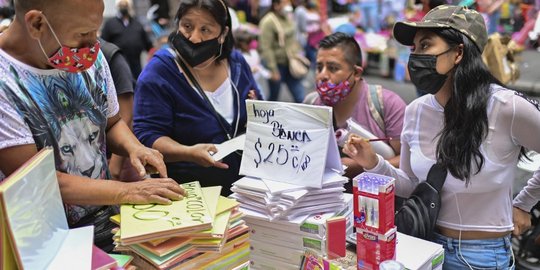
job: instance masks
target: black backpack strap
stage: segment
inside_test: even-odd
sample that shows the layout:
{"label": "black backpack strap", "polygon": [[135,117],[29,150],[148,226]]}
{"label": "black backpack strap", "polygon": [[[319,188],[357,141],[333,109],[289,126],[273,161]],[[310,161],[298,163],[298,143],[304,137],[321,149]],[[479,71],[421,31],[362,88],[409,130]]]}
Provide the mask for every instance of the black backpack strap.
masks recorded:
{"label": "black backpack strap", "polygon": [[446,167],[439,163],[435,163],[430,169],[428,173],[426,181],[434,188],[440,193],[441,191],[447,176],[447,171]]}

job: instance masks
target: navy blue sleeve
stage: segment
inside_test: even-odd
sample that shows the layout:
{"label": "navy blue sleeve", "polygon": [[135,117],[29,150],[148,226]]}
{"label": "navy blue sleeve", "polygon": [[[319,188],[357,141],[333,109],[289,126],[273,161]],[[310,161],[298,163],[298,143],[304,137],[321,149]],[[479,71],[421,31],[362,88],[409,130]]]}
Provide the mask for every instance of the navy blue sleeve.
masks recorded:
{"label": "navy blue sleeve", "polygon": [[173,98],[170,93],[171,86],[168,84],[167,79],[159,75],[159,69],[154,69],[150,68],[141,74],[136,86],[134,101],[134,111],[133,126],[134,132],[138,139],[147,147],[152,147],[155,141],[159,138],[165,136],[172,137],[174,125],[173,116],[174,115]]}

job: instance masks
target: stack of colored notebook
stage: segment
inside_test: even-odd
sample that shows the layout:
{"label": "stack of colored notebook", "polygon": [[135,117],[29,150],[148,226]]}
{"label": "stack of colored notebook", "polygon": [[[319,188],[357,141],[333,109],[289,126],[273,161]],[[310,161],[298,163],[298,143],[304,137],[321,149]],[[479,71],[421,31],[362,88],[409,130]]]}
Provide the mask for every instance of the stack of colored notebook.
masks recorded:
{"label": "stack of colored notebook", "polygon": [[249,229],[243,220],[243,214],[239,210],[239,203],[234,200],[220,196],[221,187],[211,187],[201,188],[198,182],[191,182],[182,185],[188,194],[183,200],[173,202],[171,205],[122,205],[121,214],[110,218],[116,223],[120,225],[120,229],[116,232],[115,237],[118,251],[127,250],[135,253],[157,269],[191,269],[195,266],[199,269],[233,269],[249,260]]}

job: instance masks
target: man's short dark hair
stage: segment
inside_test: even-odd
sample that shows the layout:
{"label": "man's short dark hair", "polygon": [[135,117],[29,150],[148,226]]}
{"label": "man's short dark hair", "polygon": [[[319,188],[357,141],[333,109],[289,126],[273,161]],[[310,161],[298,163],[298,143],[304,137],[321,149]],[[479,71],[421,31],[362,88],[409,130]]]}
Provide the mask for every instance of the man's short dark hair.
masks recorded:
{"label": "man's short dark hair", "polygon": [[21,11],[24,12],[34,9],[41,10],[47,1],[35,0],[14,0],[14,6],[16,11],[19,12]]}
{"label": "man's short dark hair", "polygon": [[346,61],[352,66],[362,66],[362,60],[361,49],[356,40],[351,36],[341,32],[337,32],[327,36],[319,42],[319,49],[331,49],[337,47],[342,48]]}

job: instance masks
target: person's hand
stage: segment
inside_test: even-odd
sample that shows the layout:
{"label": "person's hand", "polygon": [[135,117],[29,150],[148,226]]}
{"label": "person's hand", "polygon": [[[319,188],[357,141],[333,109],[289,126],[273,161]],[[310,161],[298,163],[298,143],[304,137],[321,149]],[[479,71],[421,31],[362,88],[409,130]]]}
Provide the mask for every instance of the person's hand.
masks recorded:
{"label": "person's hand", "polygon": [[348,157],[344,157],[340,159],[344,167],[346,167],[344,176],[348,177],[348,178],[352,179],[359,174],[363,172],[364,172],[364,170],[357,162],[352,159]]}
{"label": "person's hand", "polygon": [[186,194],[185,190],[176,182],[172,179],[168,178],[149,178],[145,180],[135,182],[125,183],[125,188],[122,189],[117,200],[121,204],[150,204],[154,203],[159,204],[171,204],[172,201],[181,200]]}
{"label": "person's hand", "polygon": [[118,156],[114,157],[114,153],[112,158],[111,156],[111,158],[108,163],[109,165],[109,170],[111,174],[112,179],[118,180],[120,177],[121,172],[123,167],[123,159]]}
{"label": "person's hand", "polygon": [[159,151],[143,146],[138,147],[129,154],[130,161],[132,165],[138,173],[140,177],[144,177],[147,174],[153,174],[158,173],[162,177],[167,177],[167,172],[165,164],[163,160],[163,155]]}
{"label": "person's hand", "polygon": [[165,18],[159,18],[158,20],[158,24],[162,26],[167,26],[169,23],[169,19]]}
{"label": "person's hand", "polygon": [[367,170],[374,168],[378,164],[378,159],[369,142],[362,138],[354,134],[353,133],[345,144],[343,148],[343,153],[344,153],[358,163],[362,167]]}
{"label": "person's hand", "polygon": [[258,99],[257,96],[256,91],[252,89],[253,90],[249,90],[248,95],[248,99],[252,100],[256,100]]}
{"label": "person's hand", "polygon": [[270,78],[270,80],[275,81],[280,81],[281,79],[280,73],[278,72],[272,72]]}
{"label": "person's hand", "polygon": [[212,167],[212,166],[223,169],[228,169],[229,167],[228,165],[219,161],[215,161],[210,153],[217,153],[217,148],[212,144],[197,144],[189,147],[190,155],[190,161],[204,167]]}
{"label": "person's hand", "polygon": [[518,236],[525,232],[525,231],[531,227],[531,217],[530,213],[524,211],[516,207],[513,207],[513,218],[514,228],[513,235]]}

